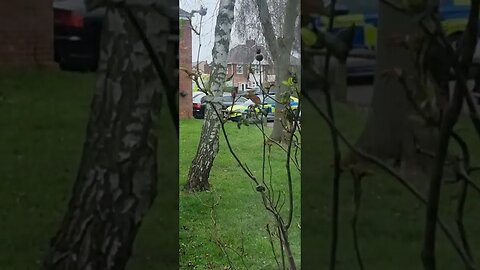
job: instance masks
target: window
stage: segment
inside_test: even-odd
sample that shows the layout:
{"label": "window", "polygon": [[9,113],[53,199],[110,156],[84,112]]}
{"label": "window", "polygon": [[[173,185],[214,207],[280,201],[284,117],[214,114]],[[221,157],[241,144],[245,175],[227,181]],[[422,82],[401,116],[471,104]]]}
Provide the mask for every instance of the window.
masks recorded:
{"label": "window", "polygon": [[236,68],[237,68],[236,71],[237,74],[243,74],[243,66],[241,65],[237,65]]}
{"label": "window", "polygon": [[271,97],[266,97],[265,100],[266,101],[263,103],[268,104],[275,106],[276,101]]}
{"label": "window", "polygon": [[253,65],[253,69],[254,69],[256,74],[259,74],[260,72],[260,65]]}
{"label": "window", "polygon": [[233,99],[234,98],[230,95],[224,95],[223,98],[223,102],[226,103],[232,103]]}

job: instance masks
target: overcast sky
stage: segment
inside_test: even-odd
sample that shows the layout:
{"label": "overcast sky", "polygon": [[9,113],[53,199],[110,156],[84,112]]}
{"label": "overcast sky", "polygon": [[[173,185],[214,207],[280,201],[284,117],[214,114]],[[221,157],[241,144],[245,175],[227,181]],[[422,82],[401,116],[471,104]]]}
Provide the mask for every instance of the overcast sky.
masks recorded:
{"label": "overcast sky", "polygon": [[[208,60],[210,63],[212,59],[212,53],[214,37],[215,26],[216,20],[216,16],[218,12],[218,8],[219,0],[179,0],[180,8],[188,12],[192,10],[198,10],[202,5],[207,8],[207,15],[203,19],[201,33],[201,46],[199,60]],[[199,44],[199,37],[192,31],[192,61],[196,63]],[[200,22],[200,16],[196,13],[192,20],[194,27],[198,29]],[[237,39],[232,34],[231,47],[236,45],[239,43]]]}

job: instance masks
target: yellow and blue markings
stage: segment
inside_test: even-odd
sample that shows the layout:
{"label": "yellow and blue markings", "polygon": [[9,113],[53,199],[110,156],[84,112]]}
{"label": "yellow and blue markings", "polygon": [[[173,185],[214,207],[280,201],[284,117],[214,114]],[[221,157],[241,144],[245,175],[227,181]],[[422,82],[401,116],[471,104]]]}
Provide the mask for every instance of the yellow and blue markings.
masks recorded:
{"label": "yellow and blue markings", "polygon": [[[225,109],[225,112],[229,114],[227,118],[237,118],[241,117],[242,114],[247,113],[249,108],[246,105],[242,104],[238,104],[229,107]],[[272,103],[264,103],[263,107],[266,111],[268,113],[274,113],[275,111],[275,102],[270,102]],[[290,108],[293,110],[297,109],[299,104],[299,99],[295,97],[291,96],[293,97],[290,97]],[[256,107],[255,110],[258,114],[260,112],[260,108]]]}
{"label": "yellow and blue markings", "polygon": [[[353,44],[353,48],[375,49],[377,37],[378,13],[351,13],[353,14],[338,15],[334,18],[333,31],[334,33],[351,26],[351,25],[355,25],[355,30]],[[468,20],[468,16],[470,8],[470,0],[443,0],[439,10],[440,14],[440,17],[444,32],[448,36],[462,33],[464,30]],[[315,24],[318,29],[325,31],[328,24],[328,18],[324,17],[319,17],[315,20]]]}

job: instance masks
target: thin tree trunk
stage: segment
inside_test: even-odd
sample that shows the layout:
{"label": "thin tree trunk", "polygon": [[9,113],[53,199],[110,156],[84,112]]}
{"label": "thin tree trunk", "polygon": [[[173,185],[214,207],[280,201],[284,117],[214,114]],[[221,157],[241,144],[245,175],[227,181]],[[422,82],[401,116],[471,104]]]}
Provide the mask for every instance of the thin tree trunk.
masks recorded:
{"label": "thin tree trunk", "polygon": [[185,190],[191,192],[208,190],[210,188],[209,183],[209,178],[210,172],[219,149],[219,134],[220,120],[216,114],[222,115],[221,108],[221,100],[226,77],[226,73],[227,59],[230,42],[231,30],[233,25],[235,0],[221,0],[218,13],[215,31],[215,45],[212,52],[213,57],[212,68],[209,84],[209,90],[213,93],[214,99],[209,104],[206,109],[206,113],[200,140],[195,157],[193,160],[189,171],[188,180],[185,186]]}
{"label": "thin tree trunk", "polygon": [[[96,87],[91,105],[91,112],[81,161],[72,196],[62,223],[51,243],[50,248],[44,260],[43,269],[80,270],[121,270],[125,268],[131,253],[133,243],[144,216],[155,198],[157,178],[157,137],[154,130],[155,120],[158,115],[161,100],[160,95],[164,89],[147,51],[139,37],[135,27],[129,19],[124,8],[108,8],[104,21],[99,64]],[[154,47],[162,64],[165,64],[167,42],[170,26],[169,19],[156,12],[150,12],[151,8],[137,6],[131,11],[144,28],[149,39],[156,42]],[[95,5],[94,1],[87,1],[87,5]]]}

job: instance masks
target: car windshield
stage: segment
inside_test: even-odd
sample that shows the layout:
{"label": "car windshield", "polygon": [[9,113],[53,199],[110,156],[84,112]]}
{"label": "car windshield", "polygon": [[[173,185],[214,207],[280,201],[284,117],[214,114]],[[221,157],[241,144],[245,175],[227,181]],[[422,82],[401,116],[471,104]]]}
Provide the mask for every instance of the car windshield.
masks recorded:
{"label": "car windshield", "polygon": [[[236,97],[235,100],[235,104],[238,104],[246,102],[248,100],[244,97]],[[232,103],[233,99],[233,97],[231,96],[223,96],[223,102],[226,103]]]}
{"label": "car windshield", "polygon": [[[338,7],[344,7],[348,9],[349,13],[347,15],[366,13],[377,13],[378,11],[378,1],[376,0],[366,0],[362,1],[354,0],[338,0],[336,3]],[[452,0],[440,0],[440,5],[443,6],[450,6],[454,5],[454,1]]]}
{"label": "car windshield", "polygon": [[373,13],[377,12],[378,9],[376,0],[367,0],[363,1],[353,0],[339,0],[337,3],[338,6],[346,7],[349,11],[349,14],[364,13]]}
{"label": "car windshield", "polygon": [[236,97],[235,103],[238,104],[245,103],[248,99],[244,97],[238,97],[237,99]]}
{"label": "car windshield", "polygon": [[207,95],[205,93],[201,92],[197,93],[194,93],[193,96],[193,103],[198,103],[203,102],[203,98]]}
{"label": "car windshield", "polygon": [[275,104],[275,100],[271,97],[266,97],[265,100],[265,102],[263,103],[268,104],[273,104],[274,105]]}

